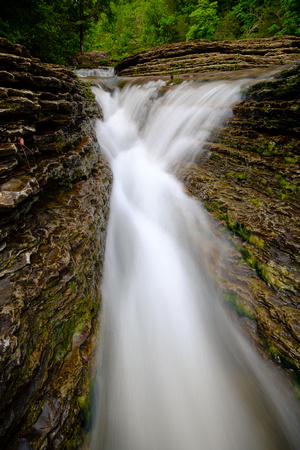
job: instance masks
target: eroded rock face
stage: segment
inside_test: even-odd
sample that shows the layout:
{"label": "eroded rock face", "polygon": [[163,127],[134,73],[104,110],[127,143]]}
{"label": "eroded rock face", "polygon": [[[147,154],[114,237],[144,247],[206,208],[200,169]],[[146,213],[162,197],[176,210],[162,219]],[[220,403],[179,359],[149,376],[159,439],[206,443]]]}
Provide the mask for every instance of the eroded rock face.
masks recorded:
{"label": "eroded rock face", "polygon": [[100,288],[111,180],[111,171],[101,159],[101,154],[93,129],[93,121],[99,111],[90,91],[79,83],[76,76],[68,69],[43,63],[30,57],[26,49],[0,38],[0,133],[0,334],[0,439],[2,447],[7,449],[30,448],[78,448],[83,438],[83,429],[87,421],[86,413],[91,379],[93,375],[92,364],[96,341],[97,323],[101,298]]}
{"label": "eroded rock face", "polygon": [[[92,121],[99,111],[89,91],[80,85],[75,75],[65,68],[42,63],[32,58],[25,48],[0,39],[0,134],[0,399],[0,441],[4,449],[80,448],[83,438],[83,427],[87,425],[87,405],[93,366],[98,314],[101,297],[100,287],[111,182],[111,172],[102,158],[94,134]],[[235,107],[233,119],[207,144],[206,152],[199,161],[183,163],[176,168],[177,176],[184,182],[189,193],[205,204],[220,234],[226,235],[226,267],[220,268],[219,281],[225,298],[241,316],[243,323],[263,351],[267,348],[274,358],[285,363],[295,375],[300,368],[299,265],[299,66],[273,81],[253,87],[244,101]],[[190,71],[190,62],[196,71],[218,68],[214,54],[218,44],[220,53],[228,55],[231,65],[236,64],[238,44],[246,67],[286,64],[299,57],[299,39],[292,37],[264,40],[253,41],[249,57],[249,40],[235,43],[210,43],[198,41],[173,45],[175,54],[170,46],[163,46],[162,53],[172,59],[167,69],[170,74],[185,59],[187,65],[179,68]],[[145,73],[153,74],[164,70],[156,60],[150,72],[145,65]],[[135,75],[134,62],[126,66],[130,75]],[[203,60],[197,60],[201,43]],[[143,61],[135,56],[128,61]]]}
{"label": "eroded rock face", "polygon": [[277,37],[258,39],[246,39],[235,41],[207,41],[203,39],[172,44],[167,44],[149,49],[123,59],[115,67],[116,72],[121,76],[132,76],[161,75],[181,76],[185,74],[192,74],[213,71],[234,71],[259,67],[264,68],[269,68],[274,66],[287,64],[298,60],[300,56],[300,38],[289,36],[279,36]]}
{"label": "eroded rock face", "polygon": [[101,51],[100,51],[95,50],[90,52],[86,52],[82,54],[79,53],[75,55],[72,59],[71,63],[74,67],[79,68],[98,68],[98,67],[110,65],[110,57],[108,53]]}
{"label": "eroded rock face", "polygon": [[299,216],[300,194],[299,190],[300,174],[299,164],[300,152],[299,138],[300,108],[300,68],[299,64],[280,74],[272,81],[257,84],[248,90],[245,100],[234,108],[234,115],[220,132],[212,137],[202,158],[194,163],[185,163],[177,167],[177,175],[185,184],[189,193],[204,203],[210,215],[221,230],[227,229],[226,264],[220,269],[219,282],[225,298],[243,318],[244,324],[262,349],[267,349],[270,355],[287,368],[295,383],[299,380],[300,358],[300,289],[300,231]]}

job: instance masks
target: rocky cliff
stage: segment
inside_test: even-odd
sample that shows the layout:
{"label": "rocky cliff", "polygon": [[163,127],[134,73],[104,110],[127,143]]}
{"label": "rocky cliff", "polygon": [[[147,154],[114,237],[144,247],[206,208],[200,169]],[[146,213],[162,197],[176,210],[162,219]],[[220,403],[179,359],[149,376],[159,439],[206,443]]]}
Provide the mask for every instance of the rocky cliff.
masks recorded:
{"label": "rocky cliff", "polygon": [[[0,371],[0,441],[4,449],[81,448],[84,430],[88,429],[88,408],[90,384],[92,377],[98,313],[101,300],[100,286],[111,181],[111,172],[102,158],[93,130],[93,119],[100,114],[89,89],[81,85],[75,75],[67,68],[45,64],[34,58],[22,47],[0,39],[0,131]],[[287,368],[297,390],[300,370],[299,262],[299,66],[294,66],[268,82],[258,83],[245,93],[245,99],[234,108],[233,118],[211,137],[198,161],[182,163],[176,167],[176,174],[184,183],[188,192],[204,204],[218,233],[225,238],[223,266],[219,268],[219,282],[230,311],[237,312],[243,326],[254,338],[263,354],[268,353]],[[163,46],[125,59],[117,67],[120,75],[153,74],[183,77],[192,75],[201,78],[201,72],[237,71],[247,68],[277,66],[299,60],[300,38],[281,37],[272,39],[216,43],[200,41]]]}
{"label": "rocky cliff", "polygon": [[188,192],[204,204],[220,232],[228,230],[223,237],[227,242],[223,263],[225,267],[220,267],[219,282],[225,298],[242,318],[243,326],[248,329],[263,352],[267,350],[270,355],[288,369],[295,387],[299,393],[300,371],[300,312],[299,293],[300,280],[299,253],[300,245],[299,208],[300,98],[300,38],[289,36],[279,36],[266,39],[248,39],[236,41],[213,42],[200,40],[159,46],[128,57],[118,63],[116,69],[119,75],[129,77],[138,76],[163,77],[173,84],[190,79],[199,81],[223,77],[241,77],[243,72],[255,77],[255,69],[279,68],[289,63],[291,68],[276,75],[270,81],[256,84],[246,92],[244,101],[235,107],[233,117],[222,130],[216,130],[203,155],[198,161],[176,166],[176,174],[185,184]]}
{"label": "rocky cliff", "polygon": [[43,63],[31,57],[25,48],[0,38],[0,114],[1,118],[0,161],[0,249],[0,439],[2,448],[77,448],[82,440],[82,432],[88,421],[86,415],[92,370],[91,363],[95,347],[98,312],[101,298],[100,287],[111,179],[111,174],[101,155],[93,130],[93,119],[100,113],[90,91],[79,83],[76,76],[68,69]]}
{"label": "rocky cliff", "polygon": [[203,39],[172,44],[167,44],[149,49],[126,58],[119,62],[115,68],[119,76],[139,76],[168,75],[175,76],[182,79],[189,75],[193,76],[205,72],[236,71],[253,68],[269,68],[278,65],[282,65],[299,60],[300,54],[300,38],[292,36],[277,36],[263,39],[247,39],[235,41],[208,41]]}
{"label": "rocky cliff", "polygon": [[234,108],[234,114],[225,127],[215,133],[207,144],[205,153],[197,161],[183,164],[177,167],[177,175],[184,183],[189,193],[199,199],[206,207],[221,234],[225,230],[224,266],[220,268],[219,282],[225,298],[242,318],[243,327],[247,328],[263,352],[267,350],[271,357],[284,366],[292,377],[292,383],[299,395],[300,367],[300,305],[299,301],[300,285],[300,232],[299,217],[300,193],[299,189],[300,175],[299,163],[300,159],[300,65],[296,64],[290,69],[282,72],[267,82],[257,83],[245,92],[245,99]]}

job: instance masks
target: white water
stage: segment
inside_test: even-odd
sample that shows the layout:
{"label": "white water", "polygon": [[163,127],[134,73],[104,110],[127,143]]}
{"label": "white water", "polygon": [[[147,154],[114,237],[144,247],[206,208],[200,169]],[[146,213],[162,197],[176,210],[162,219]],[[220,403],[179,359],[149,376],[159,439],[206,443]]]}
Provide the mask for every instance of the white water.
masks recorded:
{"label": "white water", "polygon": [[81,77],[100,77],[105,78],[114,76],[114,68],[112,67],[97,67],[99,68],[91,69],[80,69],[76,70],[76,74]]}
{"label": "white water", "polygon": [[97,409],[91,450],[264,450],[299,448],[296,420],[276,387],[272,385],[271,380],[262,363],[228,322],[219,304],[218,295],[209,276],[211,264],[210,255],[218,253],[218,244],[214,241],[204,213],[200,206],[185,194],[181,186],[169,172],[170,165],[197,153],[213,128],[230,115],[231,106],[239,100],[241,82],[233,84],[219,81],[207,84],[183,84],[167,92],[164,96],[157,98],[159,83],[153,83],[143,86],[128,86],[111,94],[95,87],[96,98],[103,110],[104,120],[97,123],[97,134],[102,150],[111,165],[114,176],[103,283],[103,306],[100,342],[100,359]]}

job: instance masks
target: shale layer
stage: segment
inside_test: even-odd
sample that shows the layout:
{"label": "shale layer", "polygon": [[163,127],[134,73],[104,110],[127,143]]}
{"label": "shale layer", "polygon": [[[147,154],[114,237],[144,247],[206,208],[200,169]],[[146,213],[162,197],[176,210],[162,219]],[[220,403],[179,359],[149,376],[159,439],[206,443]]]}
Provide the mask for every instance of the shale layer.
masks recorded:
{"label": "shale layer", "polygon": [[233,116],[221,130],[217,130],[205,147],[205,151],[197,162],[180,164],[177,169],[177,175],[185,184],[188,192],[203,203],[211,216],[227,241],[219,282],[225,299],[237,312],[263,352],[268,351],[269,355],[286,368],[292,376],[292,382],[298,392],[300,361],[300,258],[300,229],[299,216],[300,194],[299,190],[300,174],[299,164],[300,158],[300,67],[298,63],[269,81],[256,84],[245,92],[245,99],[234,108]]}
{"label": "shale layer", "polygon": [[[0,441],[4,449],[80,448],[89,426],[89,394],[94,372],[93,366],[101,293],[100,288],[112,175],[102,157],[93,129],[94,119],[100,115],[90,90],[81,84],[73,72],[63,67],[44,64],[30,55],[25,48],[0,38],[0,371]],[[264,355],[268,354],[287,369],[296,388],[300,367],[299,249],[300,245],[299,195],[299,64],[265,82],[256,84],[245,92],[244,100],[234,108],[233,117],[211,137],[197,161],[182,163],[176,167],[176,175],[184,182],[187,191],[205,206],[217,232],[225,238],[223,262],[220,267],[218,281],[229,311],[238,315],[244,328],[248,330]],[[195,41],[158,47],[123,60],[116,66],[121,76],[167,76],[173,84],[181,77],[201,78],[201,73],[237,72],[243,69],[276,67],[299,60],[300,38],[286,36],[276,38],[217,42]]]}
{"label": "shale layer", "polygon": [[7,449],[32,448],[79,448],[83,440],[84,431],[88,426],[88,410],[90,385],[93,375],[92,364],[95,347],[99,309],[101,298],[100,288],[111,180],[110,170],[102,160],[100,150],[93,130],[94,118],[101,115],[89,89],[81,85],[73,72],[64,67],[45,64],[31,57],[25,48],[0,38],[0,214],[0,418],[0,435],[1,447]]}
{"label": "shale layer", "polygon": [[128,57],[119,62],[115,68],[119,76],[157,76],[169,75],[176,78],[179,78],[188,74],[193,75],[206,72],[236,71],[260,67],[261,68],[270,68],[275,66],[287,64],[299,60],[300,56],[300,38],[292,36],[276,36],[276,37],[261,39],[247,39],[235,41],[208,41],[203,39],[172,44],[167,44],[149,49]]}

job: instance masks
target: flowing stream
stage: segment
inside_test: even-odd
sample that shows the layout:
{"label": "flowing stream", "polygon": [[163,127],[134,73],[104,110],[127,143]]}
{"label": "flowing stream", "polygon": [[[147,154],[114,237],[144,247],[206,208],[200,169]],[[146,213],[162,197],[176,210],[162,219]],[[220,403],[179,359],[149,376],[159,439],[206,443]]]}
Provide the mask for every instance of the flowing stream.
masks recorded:
{"label": "flowing stream", "polygon": [[122,89],[93,88],[103,113],[103,120],[97,120],[96,131],[103,153],[111,165],[114,176],[103,280],[103,301],[100,343],[100,358],[94,431],[90,448],[96,450],[280,450],[300,448],[299,425],[292,409],[265,365],[233,327],[222,309],[218,292],[210,278],[214,258],[222,248],[213,235],[202,207],[187,195],[170,170],[177,161],[193,159],[199,152],[212,130],[230,116],[232,106],[241,99],[241,87],[247,83],[243,80],[234,82],[186,83],[171,88],[162,94],[163,82],[150,82],[144,85],[128,84]]}

